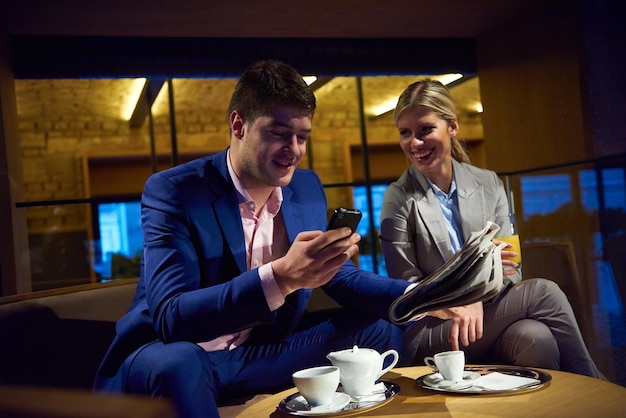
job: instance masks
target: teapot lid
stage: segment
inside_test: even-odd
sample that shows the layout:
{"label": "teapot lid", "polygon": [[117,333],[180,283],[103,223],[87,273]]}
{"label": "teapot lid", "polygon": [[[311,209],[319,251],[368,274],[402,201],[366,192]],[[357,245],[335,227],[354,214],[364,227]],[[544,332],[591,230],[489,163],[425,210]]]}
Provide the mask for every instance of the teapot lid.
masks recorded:
{"label": "teapot lid", "polygon": [[363,359],[377,353],[375,350],[367,348],[360,348],[355,344],[352,349],[347,349],[336,352],[329,354],[334,357],[341,360],[356,360]]}

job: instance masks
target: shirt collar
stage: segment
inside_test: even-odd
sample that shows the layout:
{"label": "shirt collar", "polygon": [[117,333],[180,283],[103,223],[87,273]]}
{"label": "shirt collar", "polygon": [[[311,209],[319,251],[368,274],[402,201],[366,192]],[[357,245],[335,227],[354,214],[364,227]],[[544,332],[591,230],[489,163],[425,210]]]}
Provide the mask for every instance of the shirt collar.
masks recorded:
{"label": "shirt collar", "polygon": [[434,190],[436,195],[443,197],[447,199],[451,198],[456,190],[456,182],[454,178],[455,177],[453,177],[450,189],[450,192],[447,194],[444,192],[435,184],[426,177],[426,179],[431,186],[433,190]]}
{"label": "shirt collar", "polygon": [[[256,205],[246,189],[241,182],[234,170],[230,158],[230,148],[227,153],[227,167],[235,188],[238,193],[238,201],[240,205],[245,204],[251,209],[253,213],[256,212]],[[282,187],[275,187],[270,195],[266,205],[268,212],[274,216],[277,214],[280,209],[283,199]]]}

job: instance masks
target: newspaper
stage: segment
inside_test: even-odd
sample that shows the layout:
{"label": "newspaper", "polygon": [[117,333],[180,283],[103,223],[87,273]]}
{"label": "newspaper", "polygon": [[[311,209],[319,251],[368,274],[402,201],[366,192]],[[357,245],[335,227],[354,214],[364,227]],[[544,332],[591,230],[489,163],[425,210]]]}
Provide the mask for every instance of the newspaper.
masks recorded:
{"label": "newspaper", "polygon": [[481,230],[472,233],[461,249],[443,265],[428,276],[420,281],[409,291],[396,299],[390,307],[390,320],[397,324],[403,324],[408,322],[419,315],[433,310],[466,305],[491,298],[501,290],[503,283],[503,276],[500,250],[507,244],[495,245],[492,240],[500,228],[497,224],[490,222]]}

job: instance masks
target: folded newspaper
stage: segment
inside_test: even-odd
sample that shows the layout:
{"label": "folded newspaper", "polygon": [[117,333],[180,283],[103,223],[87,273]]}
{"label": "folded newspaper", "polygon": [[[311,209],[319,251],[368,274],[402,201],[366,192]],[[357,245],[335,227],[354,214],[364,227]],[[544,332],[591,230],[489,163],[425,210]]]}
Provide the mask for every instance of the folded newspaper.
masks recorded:
{"label": "folded newspaper", "polygon": [[405,324],[420,314],[439,309],[466,305],[491,298],[501,290],[503,283],[503,276],[500,250],[507,244],[495,245],[492,240],[500,228],[497,224],[489,222],[482,230],[472,233],[461,249],[443,265],[428,276],[420,281],[410,290],[395,300],[390,307],[390,320],[397,324]]}

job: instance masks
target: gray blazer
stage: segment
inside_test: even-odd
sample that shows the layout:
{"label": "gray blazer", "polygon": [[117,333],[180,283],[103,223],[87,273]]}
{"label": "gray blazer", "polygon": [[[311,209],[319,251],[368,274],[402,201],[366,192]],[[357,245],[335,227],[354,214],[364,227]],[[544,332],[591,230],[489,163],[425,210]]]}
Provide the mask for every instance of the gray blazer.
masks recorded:
{"label": "gray blazer", "polygon": [[[397,181],[391,184],[385,192],[381,213],[381,225],[379,234],[389,277],[402,279],[416,282],[427,276],[453,256],[454,252],[451,245],[446,227],[446,223],[439,202],[426,177],[411,165]],[[462,223],[463,241],[473,232],[482,229],[488,220],[501,226],[497,236],[511,235],[508,200],[502,182],[495,172],[452,160]],[[519,270],[516,275],[505,276],[509,281],[517,282],[522,278]]]}

